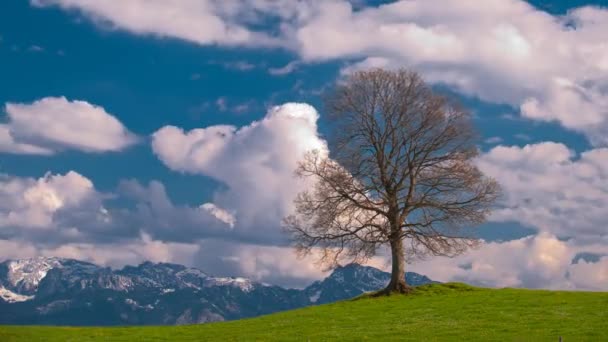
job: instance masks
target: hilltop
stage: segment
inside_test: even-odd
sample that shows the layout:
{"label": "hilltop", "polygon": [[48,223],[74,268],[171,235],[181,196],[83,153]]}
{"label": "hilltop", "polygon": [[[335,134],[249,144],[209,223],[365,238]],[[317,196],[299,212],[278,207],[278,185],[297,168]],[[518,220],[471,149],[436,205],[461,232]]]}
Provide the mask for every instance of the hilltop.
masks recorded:
{"label": "hilltop", "polygon": [[0,327],[0,341],[123,341],[144,340],[167,341],[213,341],[296,340],[300,341],[339,340],[368,340],[372,341],[401,340],[498,340],[557,341],[560,336],[566,341],[598,341],[608,339],[608,293],[576,292],[513,289],[484,289],[456,283],[425,285],[417,288],[412,295],[375,298],[365,297],[237,321],[173,327],[79,328],[49,327]]}

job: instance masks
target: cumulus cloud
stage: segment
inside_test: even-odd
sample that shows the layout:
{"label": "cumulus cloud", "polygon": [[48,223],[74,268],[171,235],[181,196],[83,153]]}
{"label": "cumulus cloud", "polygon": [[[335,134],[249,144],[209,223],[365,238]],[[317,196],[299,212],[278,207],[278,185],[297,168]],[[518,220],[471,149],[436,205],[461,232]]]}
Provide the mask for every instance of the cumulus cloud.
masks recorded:
{"label": "cumulus cloud", "polygon": [[[499,146],[481,155],[477,162],[482,171],[495,178],[503,185],[505,195],[490,220],[501,222],[517,222],[537,230],[537,234],[511,241],[486,242],[482,247],[455,258],[435,258],[411,264],[411,269],[441,281],[462,281],[482,286],[601,290],[608,289],[606,279],[608,268],[608,238],[606,226],[606,214],[608,210],[608,163],[608,148],[598,148],[577,155],[563,144],[546,142],[521,147]],[[214,255],[223,256],[222,260],[214,263],[218,269],[293,285],[306,283],[305,279],[318,279],[325,275],[314,263],[314,257],[302,260],[296,258],[292,251],[285,247],[229,245],[210,250]],[[371,262],[374,266],[389,270],[386,260],[381,256]],[[586,261],[575,256],[587,253],[600,256],[598,260]],[[204,265],[213,269],[214,265]]]}
{"label": "cumulus cloud", "polygon": [[608,272],[608,264],[605,256],[596,262],[588,262],[581,260],[574,262],[575,256],[582,251],[593,250],[597,253],[608,253],[608,247],[604,244],[599,244],[582,247],[571,242],[561,240],[547,232],[543,232],[538,235],[506,242],[493,242],[484,244],[481,248],[455,258],[436,258],[411,265],[411,269],[426,274],[432,278],[441,281],[460,281],[484,286],[497,287],[515,287],[561,289],[573,289],[604,290],[608,289],[608,284],[606,276]]}
{"label": "cumulus cloud", "polygon": [[47,174],[39,178],[34,178],[5,175],[0,175],[0,238],[18,241],[27,241],[38,247],[55,247],[70,243],[95,243],[102,244],[139,237],[141,230],[133,212],[123,209],[113,209],[108,206],[108,201],[113,199],[114,195],[99,192],[90,179],[74,171],[70,171],[64,174]]}
{"label": "cumulus cloud", "polygon": [[135,207],[126,213],[115,212],[121,222],[127,221],[155,239],[184,243],[196,241],[205,238],[230,238],[230,231],[234,224],[234,218],[229,211],[215,205],[207,203],[195,207],[174,204],[168,196],[163,184],[157,181],[152,181],[146,186],[135,180],[127,180],[121,182],[118,188],[118,192],[121,198],[130,201]]}
{"label": "cumulus cloud", "polygon": [[91,181],[76,172],[71,171],[63,175],[56,175],[48,174],[38,179],[12,177],[5,175],[0,175],[0,227],[18,227],[36,229],[49,229],[52,225],[53,217],[59,210],[78,207],[84,202],[91,200],[95,201],[99,195],[95,190]]}
{"label": "cumulus cloud", "polygon": [[[608,149],[597,148],[577,156],[563,144],[546,142],[522,147],[498,146],[480,156],[477,163],[482,171],[498,180],[504,186],[505,196],[491,219],[498,222],[517,222],[537,230],[539,234],[508,242],[489,242],[480,249],[454,259],[437,258],[414,265],[414,269],[442,280],[466,281],[486,286],[511,286],[580,289],[604,288],[601,275],[577,280],[572,274],[605,274],[605,262],[572,261],[580,253],[608,254],[605,215],[608,210],[608,189],[605,185],[608,174]],[[317,113],[308,105],[288,104],[271,109],[264,119],[241,128],[229,126],[215,126],[185,132],[177,127],[166,126],[155,133],[152,141],[154,153],[170,168],[176,171],[209,176],[225,184],[227,189],[217,191],[213,203],[231,212],[236,221],[232,238],[220,242],[201,241],[204,246],[199,253],[202,267],[216,273],[242,274],[258,279],[270,279],[284,284],[297,285],[324,276],[312,259],[298,260],[288,246],[281,246],[280,219],[288,212],[294,195],[306,185],[293,178],[293,170],[304,151],[315,148],[326,149],[325,142],[319,138],[316,125]],[[385,259],[378,257],[373,264],[386,269]],[[236,240],[237,233],[246,238]]]}
{"label": "cumulus cloud", "polygon": [[115,117],[108,113],[101,107],[93,105],[85,101],[70,101],[63,97],[46,97],[29,104],[15,103],[7,103],[4,108],[8,118],[8,122],[0,125],[0,152],[4,152],[24,154],[50,154],[69,149],[93,152],[119,151],[135,143],[138,139],[122,125]]}
{"label": "cumulus cloud", "polygon": [[305,104],[290,103],[272,108],[263,119],[240,128],[229,126],[213,126],[184,132],[180,127],[165,126],[153,134],[152,141],[153,151],[164,164],[176,171],[204,175],[223,183],[227,188],[215,193],[213,203],[218,206],[232,213],[236,221],[234,227],[235,232],[247,231],[253,240],[265,240],[284,241],[285,237],[279,233],[279,227],[282,217],[291,212],[293,197],[306,187],[306,181],[294,178],[294,171],[305,152],[315,149],[327,150],[325,141],[320,138],[317,129],[318,114],[314,108]]}
{"label": "cumulus cloud", "polygon": [[[345,72],[368,67],[412,67],[420,71],[430,82],[445,84],[465,95],[476,96],[485,101],[510,105],[521,110],[521,115],[532,120],[555,121],[567,128],[585,134],[595,146],[608,145],[608,47],[605,43],[605,33],[608,29],[608,9],[588,6],[575,9],[562,16],[551,15],[522,0],[487,0],[483,7],[473,0],[447,0],[443,1],[401,0],[378,6],[354,6],[350,0],[319,1],[251,0],[236,2],[207,0],[165,1],[96,2],[84,0],[32,0],[36,6],[59,6],[65,9],[75,9],[99,23],[103,23],[138,34],[149,34],[176,38],[201,44],[217,44],[263,46],[281,46],[298,54],[304,63],[341,59],[356,61]],[[295,61],[273,72],[281,74],[289,72],[302,61]],[[260,27],[259,23],[267,23],[267,33],[254,31],[250,27]]]}
{"label": "cumulus cloud", "polygon": [[[499,222],[516,222],[538,230],[537,234],[511,241],[486,243],[480,248],[453,259],[437,258],[413,264],[411,269],[424,273],[439,281],[460,281],[492,287],[513,287],[602,290],[608,289],[607,274],[608,238],[605,215],[608,211],[608,148],[598,148],[577,155],[563,144],[550,142],[522,146],[498,146],[478,157],[477,164],[482,171],[500,182],[505,193],[489,220]],[[587,261],[576,256],[585,254],[596,255],[598,260]]]}
{"label": "cumulus cloud", "polygon": [[[192,243],[207,237],[225,237],[230,230],[233,219],[228,212],[219,207],[207,205],[196,207],[174,204],[168,197],[162,184],[154,180],[146,187],[135,181],[123,181],[119,186],[116,193],[102,193],[95,189],[94,184],[87,178],[72,170],[63,175],[48,173],[39,179],[0,175],[0,239],[12,239],[18,241],[27,241],[46,248],[55,247],[67,244],[109,244],[122,243],[139,239],[144,235],[153,241],[157,240],[172,243]],[[117,207],[112,202],[117,199],[121,201],[121,206]]]}
{"label": "cumulus cloud", "polygon": [[566,127],[586,134],[592,144],[604,146],[608,145],[608,79],[600,84],[593,82],[583,86],[567,79],[557,78],[550,83],[543,101],[533,97],[525,100],[520,107],[522,115],[531,119],[543,121],[557,121]]}
{"label": "cumulus cloud", "polygon": [[579,288],[594,290],[604,291],[608,288],[606,284],[608,284],[608,255],[595,262],[580,261],[568,268],[569,278]]}
{"label": "cumulus cloud", "polygon": [[390,68],[404,66],[419,69],[430,82],[446,84],[462,93],[478,97],[488,102],[509,104],[521,108],[522,115],[533,120],[556,121],[566,127],[586,134],[594,145],[605,145],[608,125],[608,48],[601,33],[608,29],[608,10],[586,6],[572,11],[563,17],[556,17],[535,8],[526,2],[518,0],[493,0],[485,6],[480,6],[474,1],[438,1],[399,1],[378,7],[354,11],[346,1],[323,2],[318,13],[295,30],[300,54],[306,60],[323,60],[349,57],[363,60],[344,71],[372,67]]}
{"label": "cumulus cloud", "polygon": [[[181,263],[200,267],[205,270],[219,275],[246,276],[259,280],[301,285],[324,274],[309,260],[298,260],[292,248],[266,245],[268,236],[256,243],[257,231],[233,232],[231,228],[237,223],[230,212],[212,203],[207,203],[197,206],[176,205],[169,198],[163,185],[155,180],[145,186],[134,180],[122,181],[115,194],[104,194],[97,191],[91,180],[73,170],[64,174],[47,174],[37,179],[4,175],[0,175],[0,260],[38,256],[56,256],[90,261],[98,264],[119,267],[128,264],[135,264],[146,260]],[[120,208],[113,208],[111,201],[118,198],[122,203]],[[282,234],[276,229],[274,237]]]}
{"label": "cumulus cloud", "polygon": [[[199,206],[176,205],[169,198],[163,185],[155,180],[145,186],[134,180],[122,181],[114,194],[101,194],[89,179],[73,170],[63,174],[47,174],[37,179],[4,175],[0,176],[0,259],[19,258],[38,256],[56,256],[90,261],[98,264],[119,267],[148,260],[159,262],[173,262],[200,267],[206,271],[219,275],[248,276],[257,280],[292,286],[301,286],[326,274],[314,265],[312,258],[298,259],[290,246],[273,246],[268,236],[259,237],[260,230],[233,231],[232,227],[237,223],[232,213],[212,203],[205,203]],[[271,238],[275,239],[283,237],[275,222]],[[116,209],[112,202],[119,198],[122,206]]]}
{"label": "cumulus cloud", "polygon": [[608,235],[606,221],[608,210],[608,148],[599,148],[587,151],[578,156],[566,146],[560,143],[545,142],[521,147],[498,146],[478,158],[478,165],[482,171],[498,180],[504,189],[505,195],[498,209],[493,214],[491,219],[495,221],[516,221],[526,226],[535,228],[543,232],[548,232],[562,238],[573,238],[582,242],[591,242]]}
{"label": "cumulus cloud", "polygon": [[[583,246],[573,241],[564,241],[549,233],[544,232],[519,239],[503,242],[487,242],[480,247],[456,258],[431,258],[410,264],[407,270],[424,274],[438,281],[457,281],[487,287],[515,287],[576,290],[607,290],[608,258],[607,239]],[[194,258],[194,264],[212,274],[227,276],[241,275],[257,280],[285,286],[300,287],[329,275],[329,271],[325,270],[316,263],[318,255],[313,254],[304,258],[298,257],[292,248],[285,246],[266,246],[230,241],[209,239],[201,241],[200,248]],[[368,265],[390,272],[390,252],[382,251],[379,255],[368,261]],[[601,257],[596,261],[586,261],[575,257],[581,253],[593,253]]]}
{"label": "cumulus cloud", "polygon": [[[173,204],[159,181],[143,185],[135,181],[123,181],[115,195],[132,202],[131,209],[109,207],[111,197],[99,193],[86,177],[72,171],[62,175],[49,174],[37,179],[2,176],[0,183],[0,258],[16,258],[43,255],[75,258],[116,267],[148,260],[182,263],[199,267],[212,274],[246,276],[261,281],[299,287],[328,274],[315,263],[315,255],[302,259],[298,258],[291,247],[272,241],[280,234],[276,222],[272,230],[236,221],[229,211],[209,202],[199,207],[180,206]],[[529,192],[542,197],[548,189],[568,187],[570,180],[562,180],[558,183],[543,183],[539,170],[568,167],[583,170],[588,167],[583,160],[606,160],[598,156],[582,157],[575,161],[568,150],[548,144],[518,149],[499,147],[485,155],[480,167],[488,167],[482,163],[498,164],[494,170],[502,169],[502,174],[493,174],[502,178],[506,186],[505,208],[497,212],[496,220],[521,220],[539,229],[540,234],[505,242],[488,242],[478,249],[456,258],[435,258],[414,263],[410,269],[441,281],[463,281],[478,285],[497,287],[507,286],[570,289],[606,290],[608,239],[604,229],[589,230],[582,216],[563,218],[553,226],[544,223],[544,216],[530,218],[512,209],[518,201],[525,201],[526,194],[517,197],[524,187],[530,187]],[[370,261],[371,265],[389,271],[386,253]],[[592,173],[557,170],[583,183]],[[597,260],[589,261],[575,257],[581,253],[597,255]],[[511,185],[506,175],[529,183]],[[563,225],[580,219],[581,225],[566,229]],[[548,206],[554,205],[550,197],[543,202]],[[553,159],[561,160],[561,164],[550,164]],[[577,215],[584,215],[587,211],[583,207]],[[229,228],[232,221],[236,229]],[[266,207],[262,203],[257,209]]]}

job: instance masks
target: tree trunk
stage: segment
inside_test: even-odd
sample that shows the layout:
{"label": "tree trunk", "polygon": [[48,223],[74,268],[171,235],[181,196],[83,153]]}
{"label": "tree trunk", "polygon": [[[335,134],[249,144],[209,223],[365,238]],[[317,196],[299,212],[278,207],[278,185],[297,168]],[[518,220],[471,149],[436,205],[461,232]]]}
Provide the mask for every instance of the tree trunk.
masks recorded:
{"label": "tree trunk", "polygon": [[403,240],[399,238],[391,240],[392,267],[391,274],[391,279],[388,285],[382,292],[387,295],[394,293],[408,293],[412,291],[411,287],[407,285],[405,278],[405,257],[404,253]]}

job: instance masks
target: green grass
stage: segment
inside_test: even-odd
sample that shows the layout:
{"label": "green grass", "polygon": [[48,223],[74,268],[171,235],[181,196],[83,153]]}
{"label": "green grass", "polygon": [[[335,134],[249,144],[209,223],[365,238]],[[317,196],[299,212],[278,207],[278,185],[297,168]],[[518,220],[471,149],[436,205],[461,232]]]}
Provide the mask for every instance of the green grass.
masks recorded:
{"label": "green grass", "polygon": [[0,341],[227,341],[300,341],[355,340],[383,341],[400,340],[426,341],[447,340],[472,341],[557,341],[560,335],[564,341],[608,341],[608,293],[524,290],[520,289],[483,289],[456,283],[421,286],[412,295],[371,298],[365,296],[352,300],[238,321],[186,326],[164,327],[131,327],[109,328],[36,327],[0,326]]}

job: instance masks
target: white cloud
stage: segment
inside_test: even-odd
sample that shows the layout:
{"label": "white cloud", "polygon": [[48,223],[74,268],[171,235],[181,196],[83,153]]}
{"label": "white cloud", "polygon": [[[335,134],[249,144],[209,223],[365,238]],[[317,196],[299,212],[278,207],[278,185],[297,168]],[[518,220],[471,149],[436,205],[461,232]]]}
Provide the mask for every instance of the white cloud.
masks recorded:
{"label": "white cloud", "polygon": [[101,26],[125,30],[135,34],[161,37],[176,38],[200,44],[241,45],[278,45],[277,41],[268,35],[250,30],[246,26],[241,24],[233,17],[237,15],[235,6],[212,0],[159,0],[101,1],[79,0],[30,0],[31,4],[38,7],[57,6],[66,10],[77,10]]}
{"label": "white cloud", "polygon": [[505,195],[500,208],[493,213],[491,219],[495,221],[516,221],[524,225],[565,238],[575,238],[580,241],[592,241],[607,234],[606,222],[608,210],[608,148],[598,148],[583,153],[578,157],[564,145],[559,143],[545,142],[521,147],[513,147],[498,146],[478,158],[478,165],[484,173],[497,179],[504,189]]}
{"label": "white cloud", "polygon": [[[581,290],[608,290],[606,279],[608,268],[608,240],[582,246],[573,241],[564,241],[547,232],[507,242],[487,242],[480,247],[455,258],[437,257],[415,262],[407,267],[407,271],[411,271],[426,275],[432,279],[444,282],[457,281],[485,287],[512,287]],[[304,258],[299,258],[291,247],[265,246],[230,241],[209,239],[201,241],[199,250],[194,259],[194,264],[212,274],[224,276],[244,276],[257,280],[285,286],[301,287],[330,274],[316,263],[318,256],[314,253]],[[369,261],[368,265],[390,272],[390,260],[386,257],[389,253],[385,251]],[[597,262],[588,262],[581,259],[573,263],[579,253],[592,253],[602,256]]]}
{"label": "white cloud", "polygon": [[363,60],[345,70],[373,67],[411,67],[421,71],[430,82],[447,84],[464,94],[478,96],[483,100],[495,103],[505,103],[521,109],[523,116],[535,120],[556,121],[565,127],[586,134],[594,145],[607,145],[608,127],[608,47],[603,34],[608,30],[608,10],[591,7],[577,9],[562,17],[552,16],[521,0],[489,0],[480,7],[477,1],[448,0],[440,1],[409,0],[399,1],[378,7],[354,11],[347,1],[319,2],[315,14],[300,22],[293,29],[296,49],[305,61],[351,58]]}
{"label": "white cloud", "polygon": [[497,287],[516,287],[558,289],[599,290],[608,290],[607,278],[608,264],[605,257],[594,263],[586,262],[581,260],[573,264],[573,259],[578,253],[592,250],[598,253],[608,253],[608,247],[604,245],[582,247],[567,241],[563,241],[548,233],[542,233],[538,235],[501,243],[497,242],[485,243],[482,247],[455,258],[436,258],[413,264],[411,270],[426,274],[433,279],[441,281],[460,281],[484,286]]}
{"label": "white cloud", "polygon": [[290,103],[272,108],[263,119],[241,128],[230,126],[214,126],[185,132],[181,129],[173,126],[165,126],[153,134],[152,145],[154,152],[163,163],[173,170],[208,176],[225,184],[227,189],[216,192],[213,203],[232,213],[236,219],[235,230],[255,230],[260,237],[284,240],[278,229],[283,216],[290,212],[294,196],[305,187],[304,181],[294,178],[294,170],[306,151],[314,149],[326,149],[325,143],[318,135],[316,122],[318,118],[317,112],[310,105]]}
{"label": "white cloud", "polygon": [[63,175],[56,175],[48,174],[38,179],[12,177],[4,175],[0,175],[0,227],[19,227],[37,229],[49,229],[53,227],[53,216],[59,210],[77,207],[88,200],[93,200],[99,196],[90,180],[75,172],[71,171]]}
{"label": "white cloud", "polygon": [[0,239],[0,260],[11,259],[16,259],[27,258],[32,257],[37,255],[38,250],[35,245],[30,243],[21,241]]}
{"label": "white cloud", "polygon": [[118,242],[101,246],[93,243],[68,243],[55,247],[47,247],[34,244],[29,242],[4,240],[0,240],[0,260],[24,258],[39,256],[70,258],[92,262],[99,265],[115,267],[138,264],[144,261],[161,262],[170,262],[184,264],[192,264],[194,255],[198,252],[199,246],[195,244],[181,243],[169,243],[155,240],[143,233],[139,238],[124,242]]}
{"label": "white cloud", "polygon": [[313,258],[299,259],[292,247],[266,246],[251,244],[244,242],[209,239],[200,242],[200,248],[194,259],[194,264],[209,274],[220,276],[241,276],[268,283],[295,287],[304,286],[315,280],[322,278],[328,274],[316,265]]}
{"label": "white cloud", "polygon": [[[12,176],[0,174],[0,260],[40,256],[52,256],[78,259],[120,268],[126,264],[136,264],[147,260],[155,262],[171,262],[193,265],[193,257],[198,253],[201,239],[208,237],[230,238],[228,234],[231,216],[220,208],[179,206],[170,201],[161,183],[152,181],[147,188],[134,181],[121,182],[117,194],[102,194],[96,190],[91,180],[73,171],[64,174],[47,174],[37,179]],[[114,209],[110,200],[117,199],[133,205]]]}
{"label": "white cloud", "polygon": [[[488,286],[508,286],[583,289],[602,289],[601,277],[574,278],[573,273],[605,272],[605,263],[571,263],[578,253],[608,254],[605,220],[608,209],[608,163],[608,149],[597,148],[584,153],[578,158],[563,144],[546,142],[524,147],[498,146],[479,157],[477,162],[482,171],[495,178],[503,185],[506,195],[491,220],[504,222],[515,221],[538,230],[538,235],[507,242],[490,242],[480,249],[454,259],[439,258],[413,265],[413,269],[441,280],[460,280]],[[262,120],[240,129],[230,126],[216,126],[184,132],[176,127],[164,127],[153,135],[153,150],[166,165],[176,171],[206,175],[224,183],[228,189],[218,192],[214,202],[233,213],[237,220],[234,231],[253,231],[260,237],[261,245],[248,245],[234,241],[201,248],[208,255],[215,255],[215,260],[202,263],[203,268],[216,272],[222,271],[294,285],[301,284],[324,275],[313,262],[314,258],[298,261],[289,247],[273,246],[281,235],[278,229],[279,220],[290,210],[291,199],[303,187],[292,179],[292,171],[306,149],[325,147],[316,130],[317,113],[309,106],[288,104],[274,109]],[[385,266],[379,258],[373,262],[378,266]]]}
{"label": "white cloud", "polygon": [[566,127],[586,134],[592,144],[604,146],[608,145],[608,74],[606,80],[595,84],[590,83],[583,86],[567,79],[556,78],[548,88],[544,100],[539,100],[533,97],[525,100],[521,106],[521,114],[528,118],[544,121],[557,121]]}
{"label": "white cloud", "polygon": [[608,289],[608,266],[608,256],[605,256],[595,263],[583,261],[579,261],[577,264],[569,266],[569,277],[578,287],[587,289],[604,291]]}
{"label": "white cloud", "polygon": [[10,153],[17,154],[30,154],[45,155],[49,155],[54,153],[53,151],[47,148],[33,145],[29,144],[16,142],[12,136],[8,126],[4,124],[0,124],[0,152]]}
{"label": "white cloud", "polygon": [[[473,95],[490,102],[510,105],[521,110],[522,116],[535,120],[556,121],[565,127],[585,134],[595,146],[608,145],[608,46],[605,42],[605,33],[608,29],[608,9],[587,6],[572,10],[564,16],[555,16],[534,7],[524,0],[486,0],[483,7],[475,0],[446,0],[442,1],[402,0],[374,7],[354,7],[348,0],[314,1],[289,1],[249,0],[237,2],[204,0],[160,1],[136,0],[125,2],[78,0],[33,0],[33,4],[40,6],[55,5],[65,9],[75,9],[98,22],[135,33],[177,38],[201,44],[216,44],[262,46],[281,46],[297,53],[304,62],[344,59],[360,61],[347,70],[364,67],[379,66],[388,68],[405,66],[420,70],[430,82],[446,84],[464,94]],[[279,20],[266,31],[274,34],[254,31],[248,27],[256,27],[270,17]],[[274,73],[287,73],[301,61],[295,61]]]}
{"label": "white cloud", "polygon": [[[317,263],[321,252],[313,249],[313,254],[305,257],[299,257],[294,249],[289,246],[272,246],[251,244],[244,242],[208,239],[201,241],[199,251],[194,259],[194,264],[209,273],[220,276],[244,276],[258,281],[290,287],[302,287],[308,285],[316,280],[322,279],[330,274],[332,270],[326,270]],[[384,269],[389,265],[384,257],[375,257],[366,264]]]}
{"label": "white cloud", "polygon": [[[298,53],[303,62],[345,59],[357,61],[343,72],[365,67],[411,67],[421,71],[429,82],[446,84],[464,94],[476,96],[485,101],[510,105],[520,109],[523,117],[534,120],[555,121],[567,128],[585,134],[596,147],[608,145],[608,48],[604,35],[608,28],[608,10],[592,7],[580,8],[558,17],[536,9],[524,0],[487,0],[482,7],[474,0],[423,1],[419,0],[398,1],[383,6],[354,9],[347,1],[278,1],[250,0],[239,2],[205,0],[148,2],[137,0],[128,3],[98,2],[83,0],[39,0],[31,2],[40,6],[56,5],[66,9],[76,9],[99,24],[139,34],[176,38],[200,44],[284,46]],[[570,263],[577,253],[588,252],[607,255],[606,214],[608,210],[608,149],[596,148],[577,156],[561,143],[541,143],[520,148],[499,146],[480,157],[479,164],[483,171],[498,179],[507,192],[503,203],[491,218],[496,221],[516,221],[539,230],[537,236],[501,243],[495,242],[455,259],[436,259],[413,266],[440,280],[464,280],[492,286],[511,286],[606,289],[606,256],[593,263],[580,260],[575,264]],[[275,109],[262,120],[240,129],[232,126],[215,126],[186,132],[176,127],[163,127],[153,135],[153,150],[165,164],[173,170],[204,175],[224,183],[226,188],[217,192],[211,205],[226,211],[236,220],[233,231],[221,225],[210,230],[220,238],[254,239],[256,243],[272,243],[283,239],[277,229],[281,217],[290,210],[291,199],[304,185],[291,179],[291,173],[303,150],[324,145],[316,130],[316,112],[305,106],[286,105]],[[150,238],[177,240],[180,233],[171,229],[174,222],[201,222],[204,209],[175,206],[167,197],[161,184],[150,184],[147,188],[138,184],[141,195],[138,204],[138,224],[152,226]],[[252,246],[231,254],[240,261],[238,271],[261,276],[288,269],[283,263],[300,265],[273,247]],[[56,149],[32,140],[25,140],[5,125],[0,127],[0,149],[20,153],[50,154]],[[280,18],[278,38],[250,29],[264,14]],[[304,267],[294,277],[313,277],[315,270]],[[194,236],[207,236],[193,229],[185,230]]]}
{"label": "white cloud", "polygon": [[[218,207],[211,208],[207,205],[196,207],[174,204],[168,197],[162,184],[156,181],[150,182],[149,186],[144,186],[135,181],[122,181],[116,194],[99,193],[89,179],[73,171],[68,171],[65,175],[48,173],[39,179],[0,175],[0,239],[11,239],[27,241],[46,248],[54,247],[66,244],[108,244],[133,241],[144,235],[154,240],[181,243],[193,242],[206,237],[226,237],[230,227],[234,224],[234,219],[229,212]],[[115,208],[111,201],[118,198],[124,203],[133,204],[129,207]]]}
{"label": "white cloud", "polygon": [[[157,181],[151,181],[146,187],[135,180],[128,180],[120,183],[118,192],[123,199],[131,200],[134,204],[135,208],[126,213],[117,212],[118,220],[122,220],[124,225],[134,225],[140,230],[148,234],[154,239],[160,239],[164,241],[182,242],[193,242],[203,238],[230,238],[230,228],[234,226],[235,219],[231,212],[217,206],[211,208],[209,204],[194,207],[187,205],[178,205],[172,202],[166,192],[164,185]],[[232,238],[239,238],[238,235]]]}
{"label": "white cloud", "polygon": [[158,240],[153,240],[148,234],[142,234],[140,238],[124,242],[119,242],[105,245],[102,247],[98,245],[87,243],[62,245],[56,248],[48,249],[44,249],[40,251],[40,255],[51,256],[55,256],[89,261],[97,264],[118,267],[140,263],[144,261],[161,262],[167,262],[191,264],[193,255],[195,255],[199,248],[198,244],[165,242]]}
{"label": "white cloud", "polygon": [[[460,281],[492,287],[515,287],[569,289],[607,290],[608,257],[608,238],[606,222],[608,207],[608,148],[593,149],[578,156],[561,143],[545,142],[523,147],[498,146],[479,157],[477,164],[484,173],[497,179],[504,189],[504,195],[490,219],[501,222],[517,222],[538,230],[538,234],[506,242],[488,242],[478,249],[452,259],[437,258],[412,264],[412,270],[422,272],[439,281]],[[589,262],[575,257],[582,253],[589,253],[600,256],[599,262]]]}
{"label": "white cloud", "polygon": [[5,109],[8,119],[8,123],[0,125],[0,151],[14,153],[37,154],[49,154],[68,149],[72,149],[91,152],[119,151],[135,143],[137,139],[115,117],[108,113],[101,107],[93,105],[85,101],[69,101],[64,97],[47,97],[29,104],[7,103]]}
{"label": "white cloud", "polygon": [[[175,205],[169,199],[161,183],[152,182],[146,187],[134,181],[123,182],[119,192],[123,199],[134,200],[135,205],[132,211],[106,209],[103,205],[104,196],[96,191],[91,181],[74,171],[61,175],[48,174],[39,179],[4,176],[0,179],[0,258],[16,258],[40,255],[70,257],[113,266],[137,263],[145,260],[175,262],[197,266],[213,274],[246,276],[257,280],[289,286],[301,286],[328,275],[315,262],[315,255],[299,260],[291,247],[275,245],[283,235],[277,228],[280,213],[267,213],[264,201],[271,200],[291,202],[290,195],[283,198],[252,193],[243,204],[257,203],[253,210],[260,210],[272,227],[232,221],[237,229],[228,229],[234,214],[209,202],[201,208]],[[505,286],[572,289],[606,290],[608,239],[604,226],[594,229],[587,220],[601,219],[606,210],[594,212],[585,206],[566,216],[557,217],[547,224],[547,215],[529,216],[518,202],[530,203],[526,196],[536,196],[532,201],[537,211],[544,212],[543,206],[570,206],[568,191],[572,187],[580,191],[576,201],[601,203],[605,191],[589,192],[596,184],[594,178],[605,179],[605,150],[593,150],[573,161],[571,151],[559,144],[544,143],[521,148],[499,146],[481,157],[480,167],[501,180],[507,192],[504,209],[497,211],[496,220],[516,220],[540,229],[538,235],[505,242],[488,242],[479,249],[455,258],[436,258],[414,263],[410,269],[442,281],[463,281],[479,285],[497,287]],[[263,120],[233,132],[223,148],[236,152],[233,140],[241,140],[250,159],[236,159],[227,163],[226,167],[237,168],[240,160],[249,162],[232,175],[247,178],[246,189],[251,189],[261,166],[254,163],[268,161],[259,155],[267,149],[251,147],[257,139],[268,140],[271,135],[266,131],[286,127],[294,128],[316,116],[306,107],[299,113],[289,106],[276,108],[283,113],[272,112]],[[218,155],[200,164],[193,160],[178,155],[173,165],[197,173],[215,171]],[[580,253],[589,253],[601,256],[596,263],[582,260],[572,263]],[[371,265],[388,270],[386,259],[381,255],[371,261]],[[273,189],[283,183],[258,183],[256,190]],[[277,115],[290,123],[267,123]],[[248,196],[247,191],[239,194],[240,187],[229,191],[235,196]],[[566,194],[555,193],[556,182]],[[243,203],[228,201],[236,209]],[[194,151],[185,151],[186,155],[198,156]],[[235,179],[225,178],[227,183],[235,184]],[[247,166],[254,171],[246,175]],[[567,240],[557,237],[572,236]],[[556,175],[561,178],[549,180]],[[294,133],[290,128],[285,133]],[[201,143],[203,149],[209,145]]]}

